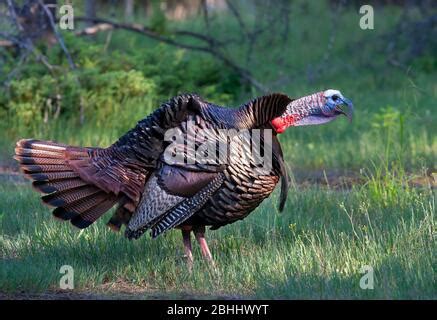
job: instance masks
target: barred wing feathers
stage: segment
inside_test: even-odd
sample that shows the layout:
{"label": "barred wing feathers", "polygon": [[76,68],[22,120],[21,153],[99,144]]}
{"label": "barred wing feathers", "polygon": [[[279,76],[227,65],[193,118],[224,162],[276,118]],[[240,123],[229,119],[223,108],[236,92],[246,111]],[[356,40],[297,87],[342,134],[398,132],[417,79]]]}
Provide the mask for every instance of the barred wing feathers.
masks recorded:
{"label": "barred wing feathers", "polygon": [[[71,147],[65,144],[48,141],[25,139],[18,141],[15,150],[15,158],[24,174],[33,181],[33,187],[38,191],[47,195],[42,197],[43,203],[57,208],[53,212],[54,216],[63,220],[70,220],[72,224],[80,228],[86,228],[117,203],[122,207],[111,220],[111,224],[115,229],[119,229],[119,219],[130,219],[126,212],[133,212],[138,204],[147,178],[156,167],[159,158],[164,149],[163,138],[164,131],[175,126],[186,117],[193,95],[183,95],[174,98],[164,104],[149,116],[138,123],[136,127],[131,130],[110,147],[105,149],[101,148]],[[117,213],[125,216],[118,218]]]}
{"label": "barred wing feathers", "polygon": [[[21,140],[17,142],[15,159],[19,162],[20,168],[33,182],[33,188],[46,195],[42,197],[43,202],[56,208],[53,212],[54,217],[64,220],[70,220],[72,224],[80,228],[84,228],[90,225],[116,204],[119,206],[107,225],[118,231],[122,224],[129,224],[131,219],[139,219],[138,208],[141,200],[154,202],[145,193],[145,187],[150,179],[158,174],[157,185],[175,203],[164,212],[156,212],[139,223],[134,231],[151,228],[154,237],[183,222],[203,207],[207,201],[226,181],[223,166],[206,166],[198,165],[166,169],[173,170],[178,177],[174,179],[164,178],[162,156],[168,142],[164,141],[165,132],[169,129],[179,127],[190,118],[195,118],[207,128],[250,129],[268,126],[268,122],[284,112],[291,99],[281,94],[274,94],[257,98],[238,108],[225,108],[211,104],[192,94],[185,94],[173,98],[161,106],[108,148],[75,147],[50,141],[30,140]],[[287,188],[286,177],[282,188]],[[280,174],[284,174],[285,170],[282,166]]]}

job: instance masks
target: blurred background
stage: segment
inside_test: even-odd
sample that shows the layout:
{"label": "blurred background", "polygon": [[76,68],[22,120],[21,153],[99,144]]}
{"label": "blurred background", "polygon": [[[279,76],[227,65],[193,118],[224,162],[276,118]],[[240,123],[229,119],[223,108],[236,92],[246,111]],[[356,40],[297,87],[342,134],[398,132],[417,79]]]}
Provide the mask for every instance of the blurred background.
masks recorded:
{"label": "blurred background", "polygon": [[[0,7],[0,125],[2,129],[2,164],[8,165],[14,141],[22,136],[58,140],[73,144],[107,146],[168,98],[183,92],[196,92],[215,104],[235,106],[266,92],[278,91],[297,97],[328,88],[339,89],[356,104],[356,115],[352,126],[342,120],[322,128],[299,128],[282,135],[286,155],[292,165],[301,168],[355,169],[368,166],[373,162],[401,161],[408,169],[434,168],[437,145],[435,131],[437,47],[436,6],[435,1],[403,0],[370,1],[334,0],[329,1],[187,0],[126,0],[122,1],[100,0],[74,1],[2,0]],[[59,7],[69,3],[74,10],[74,30],[61,30],[58,25],[60,17]],[[374,29],[361,30],[359,23],[363,15],[358,12],[363,4],[371,4],[374,12]]]}
{"label": "blurred background", "polygon": [[[64,264],[74,265],[77,297],[94,298],[90,293],[126,292],[137,298],[175,297],[276,298],[380,298],[435,299],[435,200],[437,145],[437,1],[389,0],[374,1],[342,0],[309,1],[297,0],[171,0],[89,0],[85,1],[41,0],[0,0],[0,297],[21,297],[38,292],[48,292],[59,298],[59,267]],[[331,88],[338,89],[354,102],[356,110],[352,124],[344,118],[326,125],[291,128],[279,137],[293,179],[284,213],[277,214],[277,191],[245,220],[208,234],[218,271],[212,272],[202,264],[196,264],[192,274],[187,272],[181,256],[180,235],[175,231],[152,242],[148,236],[130,243],[105,227],[106,216],[82,232],[49,218],[49,211],[24,179],[12,158],[15,142],[22,138],[34,138],[84,146],[108,146],[169,98],[183,92],[195,92],[216,105],[237,106],[259,95],[278,91],[297,97]],[[371,265],[375,271],[375,290],[363,290],[359,287],[362,266]],[[374,29],[361,29],[362,5],[372,5]],[[59,10],[66,3],[74,9],[74,29],[61,29],[60,24],[68,22]]]}

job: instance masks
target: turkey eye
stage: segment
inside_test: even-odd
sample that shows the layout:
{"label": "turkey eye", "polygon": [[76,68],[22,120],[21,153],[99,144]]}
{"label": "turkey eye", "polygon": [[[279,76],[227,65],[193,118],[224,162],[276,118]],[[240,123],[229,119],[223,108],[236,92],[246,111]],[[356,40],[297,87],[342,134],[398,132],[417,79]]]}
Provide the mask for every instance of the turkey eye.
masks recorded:
{"label": "turkey eye", "polygon": [[332,97],[333,101],[337,101],[339,97],[335,95]]}

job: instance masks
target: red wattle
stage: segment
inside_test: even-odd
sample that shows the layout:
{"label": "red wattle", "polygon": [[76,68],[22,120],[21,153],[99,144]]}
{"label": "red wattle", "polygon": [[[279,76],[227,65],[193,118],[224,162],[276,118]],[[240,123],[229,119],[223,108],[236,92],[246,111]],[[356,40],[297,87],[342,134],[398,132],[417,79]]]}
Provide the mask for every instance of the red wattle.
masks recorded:
{"label": "red wattle", "polygon": [[282,117],[278,117],[272,120],[271,123],[277,133],[283,133],[288,127],[293,125],[295,121],[295,119],[293,115],[288,115],[290,116]]}
{"label": "red wattle", "polygon": [[273,127],[277,133],[283,133],[285,131],[286,127],[284,119],[280,117],[279,117],[272,120],[271,123]]}

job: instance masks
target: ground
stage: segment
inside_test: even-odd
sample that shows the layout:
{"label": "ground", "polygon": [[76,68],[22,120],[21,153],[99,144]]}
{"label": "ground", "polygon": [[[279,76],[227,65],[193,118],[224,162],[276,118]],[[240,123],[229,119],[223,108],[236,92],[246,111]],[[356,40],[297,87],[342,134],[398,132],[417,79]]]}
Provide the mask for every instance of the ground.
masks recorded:
{"label": "ground", "polygon": [[[409,187],[382,206],[376,204],[371,191],[365,184],[357,184],[363,177],[337,176],[338,172],[324,174],[322,179],[310,175],[309,179],[296,178],[285,211],[279,214],[276,208],[277,194],[268,200],[246,220],[207,234],[216,263],[216,270],[202,261],[199,249],[195,250],[195,264],[193,272],[189,273],[183,257],[179,231],[173,231],[154,241],[147,235],[136,241],[129,241],[105,228],[103,220],[84,231],[78,231],[66,223],[56,221],[51,217],[49,209],[41,204],[37,195],[18,173],[3,173],[0,187],[1,255],[0,277],[2,281],[1,299],[118,299],[207,298],[233,299],[256,298],[436,298],[433,263],[434,245],[434,199],[431,188],[436,184],[430,176],[418,180],[427,183]],[[61,290],[59,284],[62,274],[58,271],[62,265],[71,265],[74,269],[75,290]],[[363,266],[372,266],[374,273],[374,289],[360,289]],[[340,181],[355,181],[353,187]]]}

